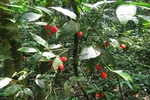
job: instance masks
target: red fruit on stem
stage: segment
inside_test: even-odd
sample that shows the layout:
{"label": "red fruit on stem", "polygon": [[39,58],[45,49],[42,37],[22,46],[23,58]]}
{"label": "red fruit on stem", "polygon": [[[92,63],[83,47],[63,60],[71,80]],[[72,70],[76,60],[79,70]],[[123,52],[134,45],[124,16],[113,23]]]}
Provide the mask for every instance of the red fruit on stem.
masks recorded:
{"label": "red fruit on stem", "polygon": [[59,64],[58,68],[62,70],[64,70],[64,65],[63,64]]}
{"label": "red fruit on stem", "polygon": [[53,32],[48,32],[48,36],[50,36],[52,33]]}
{"label": "red fruit on stem", "polygon": [[83,36],[83,32],[80,31],[76,34],[80,37],[82,37]]}
{"label": "red fruit on stem", "polygon": [[49,65],[52,65],[53,61],[49,61]]}
{"label": "red fruit on stem", "polygon": [[60,57],[61,61],[66,62],[68,59],[65,57],[61,57],[61,59]]}
{"label": "red fruit on stem", "polygon": [[23,56],[23,59],[26,60],[26,56]]}
{"label": "red fruit on stem", "polygon": [[48,25],[48,23],[45,27],[46,30],[50,30],[51,26]]}
{"label": "red fruit on stem", "polygon": [[103,67],[99,64],[95,66],[96,71],[97,70],[99,70]]}
{"label": "red fruit on stem", "polygon": [[120,47],[123,49],[127,48],[126,47],[126,45],[124,44],[120,44]]}
{"label": "red fruit on stem", "polygon": [[102,52],[100,52],[100,56],[102,56]]}
{"label": "red fruit on stem", "polygon": [[102,96],[100,97],[104,97],[104,93],[99,94]]}
{"label": "red fruit on stem", "polygon": [[12,79],[8,82],[12,83],[14,81]]}
{"label": "red fruit on stem", "polygon": [[55,25],[53,26],[52,27],[52,32],[55,33],[59,30],[58,29]]}
{"label": "red fruit on stem", "polygon": [[103,72],[102,73],[101,71],[100,76],[105,79],[107,78],[107,73]]}
{"label": "red fruit on stem", "polygon": [[87,69],[84,71],[89,72],[89,68],[85,68]]}
{"label": "red fruit on stem", "polygon": [[106,47],[110,44],[108,42],[105,42],[104,46]]}
{"label": "red fruit on stem", "polygon": [[98,92],[97,94],[96,92],[95,97],[100,98],[100,94]]}
{"label": "red fruit on stem", "polygon": [[50,67],[52,68],[50,69],[54,71],[54,67]]}

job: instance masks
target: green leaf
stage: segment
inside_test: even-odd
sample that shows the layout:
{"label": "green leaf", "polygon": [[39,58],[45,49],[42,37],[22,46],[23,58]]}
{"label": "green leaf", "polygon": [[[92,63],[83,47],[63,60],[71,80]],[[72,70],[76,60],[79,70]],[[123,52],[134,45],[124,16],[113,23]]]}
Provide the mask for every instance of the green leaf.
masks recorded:
{"label": "green leaf", "polygon": [[68,81],[67,80],[64,84],[64,89],[66,94],[68,95],[72,92],[73,92],[72,84]]}
{"label": "green leaf", "polygon": [[43,46],[48,49],[49,49],[48,43],[43,39],[39,36],[35,34],[31,33],[30,33],[32,37],[35,41]]}
{"label": "green leaf", "polygon": [[0,89],[1,89],[9,84],[12,79],[7,77],[6,78],[2,78],[0,81]]}
{"label": "green leaf", "polygon": [[53,9],[54,9],[59,12],[60,12],[69,17],[75,20],[76,18],[76,14],[66,9],[59,7],[49,7]]}
{"label": "green leaf", "polygon": [[3,60],[8,59],[13,60],[10,56],[2,55],[0,53],[0,59]]}
{"label": "green leaf", "polygon": [[45,88],[45,84],[44,81],[36,78],[35,81],[38,86],[42,88]]}
{"label": "green leaf", "polygon": [[36,6],[36,8],[43,11],[49,15],[51,15],[52,12],[48,9],[44,7]]}
{"label": "green leaf", "polygon": [[16,22],[18,23],[19,22],[29,22],[34,21],[40,18],[42,15],[34,12],[26,12],[24,13],[20,16],[18,18]]}
{"label": "green leaf", "polygon": [[143,15],[139,15],[137,16],[143,19],[148,22],[150,22],[150,16]]}
{"label": "green leaf", "polygon": [[128,73],[124,72],[121,70],[110,70],[115,73],[116,73],[126,80],[126,81],[130,81],[133,82],[132,78]]}
{"label": "green leaf", "polygon": [[30,90],[32,89],[26,88],[24,89],[24,93],[32,97],[33,97],[33,92]]}
{"label": "green leaf", "polygon": [[87,79],[86,78],[82,76],[80,77],[73,76],[69,78],[71,81],[87,81]]}
{"label": "green leaf", "polygon": [[79,23],[74,22],[76,21],[71,20],[70,21],[65,23],[60,30],[60,33],[58,39],[63,38],[74,35],[75,33],[79,31],[80,26]]}
{"label": "green leaf", "polygon": [[63,63],[60,59],[59,57],[56,57],[53,62],[52,66],[54,67],[54,71],[57,73],[58,68],[59,64],[63,64]]}
{"label": "green leaf", "polygon": [[113,3],[117,1],[100,1],[98,2],[93,4],[89,4],[83,3],[84,6],[87,6],[91,8],[91,9],[95,9],[98,10],[98,9],[101,4],[108,3]]}
{"label": "green leaf", "polygon": [[50,49],[56,49],[62,47],[62,45],[60,44],[51,44],[50,47]]}
{"label": "green leaf", "polygon": [[22,47],[17,50],[19,51],[29,53],[33,53],[37,52],[37,49],[30,47]]}
{"label": "green leaf", "polygon": [[114,58],[110,52],[105,49],[100,49],[106,60],[111,63],[114,67],[116,67],[116,63]]}
{"label": "green leaf", "polygon": [[15,93],[19,90],[21,90],[21,85],[17,84],[12,84],[11,86],[7,87],[4,91],[5,96],[7,96],[11,95]]}
{"label": "green leaf", "polygon": [[131,20],[136,13],[136,6],[132,5],[123,5],[119,6],[116,10],[116,13],[119,20],[121,24],[125,24],[130,20]]}
{"label": "green leaf", "polygon": [[95,57],[100,56],[100,51],[97,50],[91,46],[87,47],[84,47],[81,52],[79,58],[81,60],[89,59],[93,58],[97,58]]}

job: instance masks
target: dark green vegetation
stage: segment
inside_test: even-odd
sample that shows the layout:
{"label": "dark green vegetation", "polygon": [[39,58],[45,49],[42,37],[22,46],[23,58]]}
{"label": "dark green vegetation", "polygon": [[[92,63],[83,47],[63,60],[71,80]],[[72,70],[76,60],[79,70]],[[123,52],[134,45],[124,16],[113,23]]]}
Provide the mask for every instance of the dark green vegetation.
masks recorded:
{"label": "dark green vegetation", "polygon": [[137,2],[123,2],[122,0],[114,1],[83,0],[0,0],[0,100],[149,100],[150,98],[150,31],[149,27],[150,19],[149,15],[150,5],[148,1],[141,0]]}

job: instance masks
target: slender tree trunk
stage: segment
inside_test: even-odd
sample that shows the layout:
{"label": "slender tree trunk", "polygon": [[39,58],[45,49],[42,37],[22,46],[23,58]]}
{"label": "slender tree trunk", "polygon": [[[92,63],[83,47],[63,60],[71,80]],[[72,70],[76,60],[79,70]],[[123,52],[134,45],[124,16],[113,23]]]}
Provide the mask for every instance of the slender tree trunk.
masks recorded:
{"label": "slender tree trunk", "polygon": [[[11,77],[14,72],[17,71],[21,71],[22,69],[22,58],[21,60],[22,56],[20,51],[19,53],[17,50],[20,46],[20,35],[19,35],[17,26],[13,23],[7,19],[5,18],[13,18],[13,14],[5,10],[0,9],[0,41],[3,47],[7,49],[6,51],[5,49],[4,55],[8,56],[12,58],[12,60],[9,59],[5,60],[4,65],[4,75],[8,77]],[[10,3],[9,0],[0,0],[0,6],[2,6],[7,8],[8,7],[4,5]]]}

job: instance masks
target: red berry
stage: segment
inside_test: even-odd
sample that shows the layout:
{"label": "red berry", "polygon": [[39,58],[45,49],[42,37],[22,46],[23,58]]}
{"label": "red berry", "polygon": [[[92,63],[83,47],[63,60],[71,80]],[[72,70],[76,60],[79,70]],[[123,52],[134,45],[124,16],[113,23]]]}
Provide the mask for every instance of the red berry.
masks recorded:
{"label": "red berry", "polygon": [[101,93],[101,97],[104,97],[104,93]]}
{"label": "red berry", "polygon": [[52,32],[55,33],[59,30],[58,29],[56,26],[52,26]]}
{"label": "red berry", "polygon": [[50,68],[54,71],[54,67]]}
{"label": "red berry", "polygon": [[58,68],[62,70],[64,70],[64,65],[63,64],[59,64]]}
{"label": "red berry", "polygon": [[83,32],[80,31],[76,34],[80,37],[82,37],[83,36]]}
{"label": "red berry", "polygon": [[66,62],[68,59],[65,57],[61,57],[61,59],[60,57],[61,61]]}
{"label": "red berry", "polygon": [[96,92],[95,97],[100,98],[100,94],[98,92],[97,94]]}
{"label": "red berry", "polygon": [[100,56],[102,56],[102,52],[100,52]]}
{"label": "red berry", "polygon": [[106,47],[110,44],[108,42],[105,42],[104,46]]}
{"label": "red berry", "polygon": [[48,25],[48,23],[45,27],[46,30],[50,30],[51,26]]}
{"label": "red berry", "polygon": [[87,69],[84,71],[89,72],[89,68],[85,68]]}
{"label": "red berry", "polygon": [[8,82],[12,83],[14,81],[12,79]]}
{"label": "red berry", "polygon": [[52,33],[53,32],[48,32],[48,36],[50,36]]}
{"label": "red berry", "polygon": [[107,78],[107,73],[103,72],[102,73],[101,71],[100,76],[105,79]]}
{"label": "red berry", "polygon": [[120,46],[123,50],[124,48],[125,50],[126,46],[125,44],[121,44]]}
{"label": "red berry", "polygon": [[52,65],[53,61],[49,61],[49,65]]}
{"label": "red berry", "polygon": [[96,71],[97,70],[99,70],[103,67],[99,64],[95,66]]}
{"label": "red berry", "polygon": [[23,56],[23,59],[26,60],[26,56]]}

